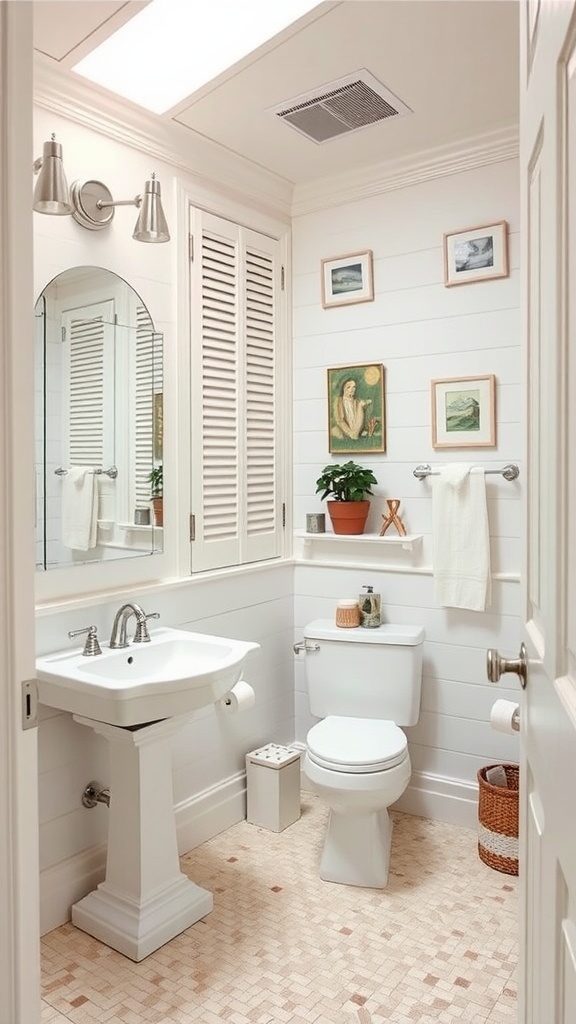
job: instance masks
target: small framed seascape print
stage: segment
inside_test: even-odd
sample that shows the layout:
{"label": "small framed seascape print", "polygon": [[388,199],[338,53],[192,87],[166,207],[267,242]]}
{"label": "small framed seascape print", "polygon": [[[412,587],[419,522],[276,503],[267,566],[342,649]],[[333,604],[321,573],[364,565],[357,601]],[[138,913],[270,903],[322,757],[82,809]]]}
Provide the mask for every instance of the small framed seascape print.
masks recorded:
{"label": "small framed seascape print", "polygon": [[381,364],[361,364],[327,369],[329,452],[334,453],[386,452],[384,379],[386,371]]}
{"label": "small framed seascape print", "polygon": [[491,447],[496,446],[495,375],[441,379],[431,381],[432,425],[432,445],[435,449],[464,447],[468,448]]}
{"label": "small framed seascape print", "polygon": [[444,282],[446,287],[498,278],[507,277],[509,273],[508,262],[508,226],[506,220],[491,225],[487,225],[450,233],[444,234]]}
{"label": "small framed seascape print", "polygon": [[325,308],[374,300],[372,254],[370,250],[321,260],[322,306]]}

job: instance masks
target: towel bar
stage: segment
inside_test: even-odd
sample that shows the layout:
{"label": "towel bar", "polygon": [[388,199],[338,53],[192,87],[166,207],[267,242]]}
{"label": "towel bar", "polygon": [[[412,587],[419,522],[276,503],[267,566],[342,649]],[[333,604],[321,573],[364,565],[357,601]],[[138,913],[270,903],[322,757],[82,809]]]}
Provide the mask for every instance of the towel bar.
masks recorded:
{"label": "towel bar", "polygon": [[[112,466],[108,469],[97,468],[93,470],[95,475],[106,475],[112,479],[116,479],[118,475],[118,470],[116,466]],[[55,475],[63,476],[68,474],[68,470],[61,467],[54,471]]]}
{"label": "towel bar", "polygon": [[[493,469],[489,468],[484,470],[486,474],[495,474],[502,475],[508,481],[512,481],[518,478],[519,474],[519,467],[515,464],[506,464],[503,468]],[[421,480],[431,475],[438,475],[439,470],[433,470],[429,464],[420,464],[414,470],[412,475]]]}

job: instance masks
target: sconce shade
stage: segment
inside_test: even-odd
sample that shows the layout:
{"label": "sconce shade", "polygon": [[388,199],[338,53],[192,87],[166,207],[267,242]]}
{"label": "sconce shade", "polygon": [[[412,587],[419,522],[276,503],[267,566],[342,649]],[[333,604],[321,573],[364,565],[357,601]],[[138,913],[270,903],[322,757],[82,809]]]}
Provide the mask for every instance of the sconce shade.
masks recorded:
{"label": "sconce shade", "polygon": [[133,234],[134,239],[143,242],[166,242],[170,240],[170,236],[161,201],[161,189],[159,181],[152,175],[151,179],[146,181],[145,188],[136,225]]}
{"label": "sconce shade", "polygon": [[43,157],[35,163],[34,167],[39,173],[34,192],[33,209],[40,213],[52,215],[70,215],[73,209],[62,161],[62,146],[54,138],[43,144]]}

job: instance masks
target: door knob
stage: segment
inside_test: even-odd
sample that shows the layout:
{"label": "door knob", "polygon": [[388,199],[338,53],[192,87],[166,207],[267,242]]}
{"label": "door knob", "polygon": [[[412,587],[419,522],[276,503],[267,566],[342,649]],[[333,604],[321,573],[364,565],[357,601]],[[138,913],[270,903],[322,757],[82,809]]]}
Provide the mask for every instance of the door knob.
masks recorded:
{"label": "door knob", "polygon": [[520,685],[524,689],[527,683],[527,661],[525,644],[522,641],[518,659],[506,659],[500,656],[499,652],[495,649],[488,649],[487,654],[487,676],[490,682],[497,683],[502,675],[506,673],[513,673],[518,675],[520,679]]}

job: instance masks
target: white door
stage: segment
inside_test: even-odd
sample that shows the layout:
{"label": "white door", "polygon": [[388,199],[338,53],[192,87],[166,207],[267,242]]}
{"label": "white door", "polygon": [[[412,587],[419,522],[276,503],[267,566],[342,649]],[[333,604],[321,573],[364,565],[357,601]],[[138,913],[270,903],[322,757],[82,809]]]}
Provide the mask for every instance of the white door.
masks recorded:
{"label": "white door", "polygon": [[576,1020],[576,620],[576,36],[576,0],[523,0],[521,28],[521,178],[527,395],[526,522],[526,568],[523,592],[523,637],[527,649],[528,667],[521,722],[521,913],[520,1024],[574,1024]]}

